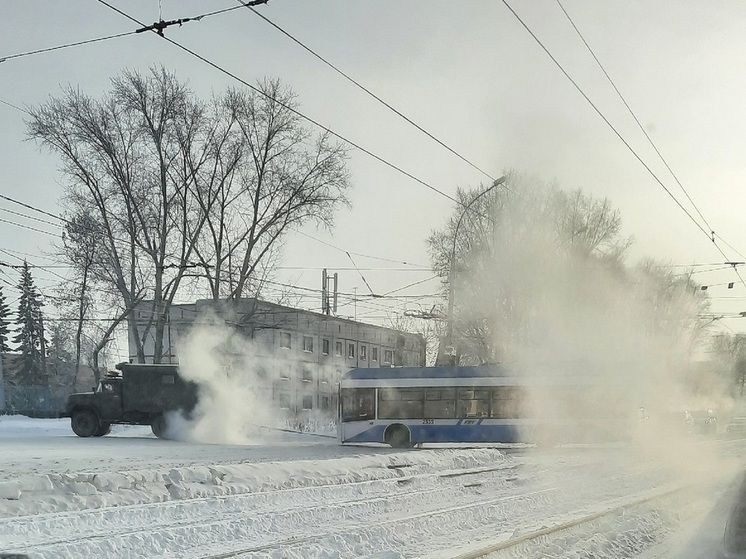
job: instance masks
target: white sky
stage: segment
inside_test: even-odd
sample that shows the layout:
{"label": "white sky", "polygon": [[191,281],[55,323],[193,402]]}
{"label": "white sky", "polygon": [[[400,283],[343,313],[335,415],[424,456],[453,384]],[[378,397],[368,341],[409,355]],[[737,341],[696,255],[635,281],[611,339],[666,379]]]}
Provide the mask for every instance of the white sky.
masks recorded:
{"label": "white sky", "polygon": [[[622,214],[625,233],[636,238],[630,261],[649,255],[679,264],[723,262],[723,257],[622,144],[499,0],[423,0],[395,1],[273,0],[256,9],[495,177],[510,168],[610,199]],[[731,1],[635,0],[611,2],[563,0],[564,5],[712,227],[736,249],[746,254],[746,193],[742,184],[746,171],[746,106],[743,101],[746,76],[741,70],[746,50],[746,4]],[[167,29],[167,35],[248,81],[277,76],[296,91],[304,113],[452,196],[458,186],[489,185],[489,180],[360,91],[248,10],[242,9]],[[164,64],[204,96],[237,83],[152,34],[148,33],[0,62],[0,100],[20,106],[33,106],[60,92],[60,84],[71,84],[99,97],[123,68],[145,70],[153,64]],[[453,203],[354,149],[349,164],[353,182],[352,209],[339,212],[332,235],[310,228],[305,231],[344,250],[428,265],[425,237],[445,222]],[[510,1],[512,6],[678,199],[695,214],[622,105],[554,0]],[[133,30],[137,26],[94,0],[3,0],[0,4],[0,56]],[[57,159],[25,140],[24,113],[0,103],[0,192],[57,214],[61,180]],[[346,254],[298,234],[287,238],[284,265],[305,270],[282,270],[277,280],[320,289],[320,266],[333,270],[352,267]],[[26,252],[32,264],[46,264],[52,237],[0,222],[0,248]],[[380,270],[363,272],[375,292],[383,293],[432,276],[429,272]],[[235,5],[234,1],[161,0],[164,20],[188,17]],[[746,308],[746,286],[737,283],[734,289],[710,287],[714,313],[736,314]],[[158,0],[112,0],[113,4],[148,24],[158,19]],[[340,291],[369,293],[356,271],[340,269]],[[708,286],[739,279],[729,270],[695,275]],[[379,323],[385,312],[361,301],[356,314],[362,320]],[[397,264],[355,256],[360,268],[405,267]],[[397,294],[433,294],[439,286],[436,279]],[[55,228],[0,211],[0,217],[54,232]],[[746,319],[722,319],[717,326],[746,332]],[[34,272],[42,289],[58,278],[40,270]],[[404,311],[402,300],[374,303]],[[16,283],[17,274],[6,269],[0,278]],[[722,244],[730,260],[746,260]],[[0,208],[30,212],[2,200]],[[313,295],[302,306],[321,305]],[[19,262],[2,252],[0,262]],[[339,313],[353,315],[351,303]],[[11,303],[17,295],[7,288]]]}

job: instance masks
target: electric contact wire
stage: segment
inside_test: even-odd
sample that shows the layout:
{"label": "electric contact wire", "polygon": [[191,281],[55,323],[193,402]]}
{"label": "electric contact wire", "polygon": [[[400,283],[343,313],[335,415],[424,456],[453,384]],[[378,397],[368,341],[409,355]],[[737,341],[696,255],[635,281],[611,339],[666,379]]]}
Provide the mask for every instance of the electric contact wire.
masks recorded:
{"label": "electric contact wire", "polygon": [[[226,69],[189,48],[166,36],[162,36],[161,38],[227,76],[247,87],[256,93],[265,97],[281,106],[290,112],[303,119],[347,144],[355,148],[381,163],[445,198],[459,205],[464,205],[461,201],[385,159],[299,111],[275,98]],[[139,25],[145,24],[104,0],[97,0],[98,2]]]}
{"label": "electric contact wire", "polygon": [[498,179],[481,168],[408,117],[383,99],[322,56],[258,11],[241,0],[237,0],[241,6],[247,8],[257,16],[336,72],[357,87],[431,139],[476,170],[493,181]]}
{"label": "electric contact wire", "polygon": [[59,237],[59,235],[27,225],[16,222],[2,218],[0,218],[0,222],[6,223],[15,226],[36,232],[48,235],[57,238]]}
{"label": "electric contact wire", "polygon": [[2,104],[29,115],[31,115],[29,111],[16,105],[2,99],[0,99],[0,104]]}
{"label": "electric contact wire", "polygon": [[512,7],[507,0],[502,0],[502,2],[545,53],[593,109],[602,119],[638,161],[673,200],[703,234],[709,239],[711,239],[711,233],[706,230],[691,214],[672,193],[638,154],[579,85],[570,75],[539,38],[528,26]]}
{"label": "electric contact wire", "polygon": [[581,40],[595,61],[618,96],[651,146],[663,163],[699,216],[710,231],[713,232],[713,229],[692,199],[687,191],[656,145],[615,83],[569,14],[562,4],[561,0],[556,0],[558,5]]}
{"label": "electric contact wire", "polygon": [[342,248],[318,238],[298,230],[295,230],[296,233],[334,249],[344,253],[371,259],[417,267],[424,269],[430,270],[433,268],[420,264],[387,258],[360,253],[352,251],[348,251]]}
{"label": "electric contact wire", "polygon": [[[717,236],[720,241],[742,258],[746,259],[746,257],[721,237],[715,233],[714,229],[707,220],[682,183],[642,124],[633,110],[581,32],[565,8],[560,0],[556,0],[558,5],[585,46],[622,102],[645,137],[690,203],[699,216],[710,231],[712,243],[715,243],[715,237]],[[746,284],[740,274],[736,271],[737,275],[745,287]],[[727,260],[727,257],[722,250],[718,249]]]}
{"label": "electric contact wire", "polygon": [[[579,85],[570,75],[533,31],[529,27],[506,0],[501,1],[523,27],[575,88],[618,138],[660,186],[695,225],[713,244],[726,260],[729,258],[715,241],[715,236],[712,230],[708,232],[692,215],[665,185],[661,180],[627,141],[596,105]],[[736,269],[737,275],[742,284],[746,287],[746,283]]]}
{"label": "electric contact wire", "polygon": [[5,208],[0,207],[0,211],[4,212],[38,222],[51,225],[55,227],[61,227],[60,223],[56,223],[40,218]]}
{"label": "electric contact wire", "polygon": [[714,233],[715,238],[716,237],[724,244],[729,248],[735,252],[739,257],[745,260],[746,260],[746,256],[727,242],[726,240],[716,233]]}
{"label": "electric contact wire", "polygon": [[0,57],[0,64],[9,60],[21,58],[38,54],[48,52],[99,42],[131,35],[135,34],[137,31],[126,32],[102,37],[74,42],[56,46],[38,49],[30,51]]}
{"label": "electric contact wire", "polygon": [[[137,34],[143,30],[135,30],[96,38],[83,40],[19,53],[4,56],[0,58],[0,63],[11,60],[64,49],[95,43]],[[232,7],[213,11],[194,16],[179,19],[174,22],[163,22],[162,15],[159,9],[159,23],[181,24],[193,21],[200,21],[209,17],[229,12],[245,7],[250,7],[252,3],[245,5]],[[7,103],[14,108],[19,108]],[[265,3],[264,1],[258,3]]]}

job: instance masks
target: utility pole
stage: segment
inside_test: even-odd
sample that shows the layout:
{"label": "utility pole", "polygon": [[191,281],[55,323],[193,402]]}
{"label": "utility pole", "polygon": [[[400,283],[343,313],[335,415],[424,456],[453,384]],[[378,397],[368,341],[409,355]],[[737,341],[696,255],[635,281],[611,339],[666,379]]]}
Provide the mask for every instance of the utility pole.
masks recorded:
{"label": "utility pole", "polygon": [[463,219],[467,212],[476,201],[499,186],[505,183],[507,177],[503,176],[494,181],[492,185],[477,195],[465,206],[460,215],[453,234],[453,238],[449,271],[449,288],[448,311],[447,346],[446,351],[450,356],[449,360],[451,365],[458,365],[458,352],[456,349],[453,335],[454,317],[454,300],[455,294],[454,287],[456,271],[455,261],[456,257],[456,244],[458,236],[458,232]]}
{"label": "utility pole", "polygon": [[[333,312],[336,316],[337,311],[338,295],[338,273],[334,272],[333,276],[329,276],[326,269],[322,269],[322,314],[329,315]],[[333,291],[331,296],[330,293],[329,284],[333,279]]]}

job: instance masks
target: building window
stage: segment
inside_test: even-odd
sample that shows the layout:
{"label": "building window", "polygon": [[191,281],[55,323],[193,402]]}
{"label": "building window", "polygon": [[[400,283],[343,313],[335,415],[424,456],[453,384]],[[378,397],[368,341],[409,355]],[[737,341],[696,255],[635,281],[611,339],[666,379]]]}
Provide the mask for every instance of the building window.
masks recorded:
{"label": "building window", "polygon": [[355,344],[353,343],[349,343],[348,346],[348,358],[354,358],[355,356]]}
{"label": "building window", "polygon": [[289,394],[285,393],[280,393],[279,396],[279,407],[282,409],[290,409],[290,398]]}
{"label": "building window", "polygon": [[365,345],[361,345],[360,348],[360,357],[362,360],[366,360],[367,358],[367,348]]}
{"label": "building window", "polygon": [[384,355],[383,362],[387,364],[391,364],[393,361],[393,351],[391,350],[384,350]]}
{"label": "building window", "polygon": [[329,380],[329,374],[327,370],[325,369],[321,369],[320,374],[320,382],[323,384],[328,384]]}
{"label": "building window", "polygon": [[309,336],[304,336],[303,339],[303,351],[308,352],[313,352],[313,338]]}
{"label": "building window", "polygon": [[312,410],[313,408],[313,396],[311,395],[307,395],[302,397],[302,409],[305,410]]}
{"label": "building window", "polygon": [[324,355],[328,355],[330,350],[330,341],[327,339],[323,339],[322,342],[322,352]]}
{"label": "building window", "polygon": [[323,410],[329,410],[330,406],[330,398],[327,396],[321,396],[320,399],[320,408]]}
{"label": "building window", "polygon": [[291,378],[292,365],[290,364],[286,364],[282,369],[280,373],[280,379],[283,380],[290,380]]}
{"label": "building window", "polygon": [[280,347],[283,348],[290,349],[291,347],[291,334],[286,332],[281,332],[280,337]]}
{"label": "building window", "polygon": [[378,361],[378,348],[376,347],[372,347],[371,350],[371,357],[372,361]]}
{"label": "building window", "polygon": [[335,343],[335,355],[341,357],[343,353],[343,344],[340,340]]}
{"label": "building window", "polygon": [[302,373],[302,378],[303,382],[312,382],[313,380],[313,373],[311,369],[307,367],[304,367]]}

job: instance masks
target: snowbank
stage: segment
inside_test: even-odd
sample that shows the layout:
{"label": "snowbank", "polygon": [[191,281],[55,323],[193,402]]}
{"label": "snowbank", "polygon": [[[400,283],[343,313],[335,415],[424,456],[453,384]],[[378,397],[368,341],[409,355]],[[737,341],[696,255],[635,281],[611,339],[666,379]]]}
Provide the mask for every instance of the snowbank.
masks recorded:
{"label": "snowbank", "polygon": [[401,452],[382,455],[362,455],[324,460],[304,460],[252,463],[244,462],[185,467],[103,472],[53,473],[0,483],[0,517],[117,506],[269,491],[281,489],[322,486],[385,479],[396,479],[473,468],[495,466],[508,460],[503,453],[494,449],[444,449],[438,450]]}

